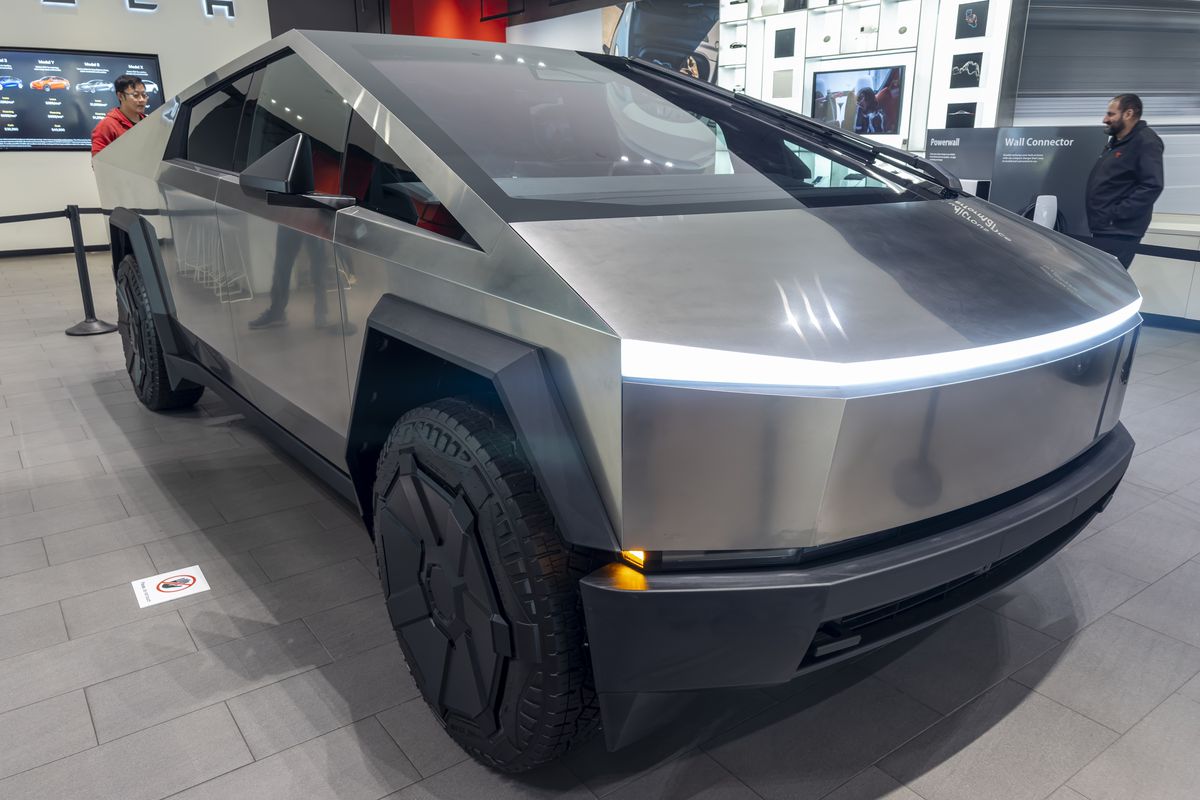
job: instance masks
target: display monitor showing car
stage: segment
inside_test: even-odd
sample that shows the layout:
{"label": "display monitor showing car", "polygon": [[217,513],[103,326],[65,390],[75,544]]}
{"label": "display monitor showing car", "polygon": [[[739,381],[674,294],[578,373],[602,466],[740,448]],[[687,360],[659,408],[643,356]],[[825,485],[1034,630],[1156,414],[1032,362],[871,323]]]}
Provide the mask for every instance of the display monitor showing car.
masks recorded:
{"label": "display monitor showing car", "polygon": [[812,103],[812,117],[820,121],[862,135],[899,134],[905,87],[905,69],[902,65],[892,67],[815,72],[813,76]]}
{"label": "display monitor showing car", "polygon": [[151,80],[147,79],[143,79],[142,82],[143,83],[147,94],[157,94],[160,90],[158,84]]}
{"label": "display monitor showing car", "polygon": [[79,83],[75,87],[76,91],[91,93],[102,92],[114,92],[114,86],[111,81],[99,79],[93,79]]}
{"label": "display monitor showing car", "polygon": [[55,90],[68,90],[71,86],[70,82],[65,78],[61,76],[44,76],[31,82],[30,88],[36,91],[42,91],[49,92]]}
{"label": "display monitor showing car", "polygon": [[0,125],[0,151],[61,150],[91,151],[91,132],[102,117],[117,103],[114,82],[120,75],[134,75],[153,84],[158,90],[146,107],[158,106],[164,93],[157,56],[148,54],[0,47],[0,90],[4,95],[5,113],[10,124]]}
{"label": "display monitor showing car", "polygon": [[1134,442],[1120,422],[1140,321],[1138,288],[1114,258],[969,196],[938,166],[918,157],[679,73],[678,65],[521,45],[334,32],[288,32],[208,75],[106,148],[93,162],[110,234],[122,344],[134,395],[150,410],[184,409],[212,388],[354,504],[372,538],[383,600],[416,685],[444,730],[474,758],[494,769],[519,772],[558,757],[602,727],[609,748],[625,747],[670,720],[659,712],[683,691],[774,685],[839,664],[948,617],[1033,569],[1071,541],[1110,500],[1129,464]]}

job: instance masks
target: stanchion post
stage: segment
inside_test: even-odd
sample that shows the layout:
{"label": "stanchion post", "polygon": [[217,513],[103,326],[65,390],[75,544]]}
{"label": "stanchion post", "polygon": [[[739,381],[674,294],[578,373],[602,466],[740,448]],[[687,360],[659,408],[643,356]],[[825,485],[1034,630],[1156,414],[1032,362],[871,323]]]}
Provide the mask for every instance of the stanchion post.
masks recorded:
{"label": "stanchion post", "polygon": [[85,319],[65,331],[66,335],[79,336],[109,333],[117,330],[117,326],[96,318],[93,298],[83,241],[79,209],[78,205],[67,205],[66,215],[70,225],[72,241],[85,315]]}

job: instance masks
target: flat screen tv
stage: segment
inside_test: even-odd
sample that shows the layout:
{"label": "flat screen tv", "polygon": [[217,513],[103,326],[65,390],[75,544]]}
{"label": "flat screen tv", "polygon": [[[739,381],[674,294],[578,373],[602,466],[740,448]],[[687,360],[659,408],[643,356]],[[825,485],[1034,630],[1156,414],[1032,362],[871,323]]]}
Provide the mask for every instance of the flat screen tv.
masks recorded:
{"label": "flat screen tv", "polygon": [[862,135],[881,134],[899,134],[905,75],[904,65],[881,68],[815,72],[813,78],[813,100],[811,116],[815,119]]}
{"label": "flat screen tv", "polygon": [[112,82],[124,73],[141,78],[147,87],[147,113],[161,105],[165,98],[158,59],[152,55],[0,47],[0,150],[90,150],[91,129],[118,103]]}

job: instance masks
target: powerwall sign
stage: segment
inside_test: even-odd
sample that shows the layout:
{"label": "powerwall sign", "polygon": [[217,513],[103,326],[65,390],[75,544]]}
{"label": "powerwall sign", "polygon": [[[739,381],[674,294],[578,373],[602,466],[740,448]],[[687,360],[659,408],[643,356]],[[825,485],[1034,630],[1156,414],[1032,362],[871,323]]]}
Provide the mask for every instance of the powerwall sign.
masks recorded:
{"label": "powerwall sign", "polygon": [[[222,16],[231,19],[236,18],[235,0],[197,0],[204,15],[208,17]],[[160,0],[119,0],[128,11],[138,13],[152,13],[158,11],[160,6]],[[42,6],[74,8],[79,6],[81,0],[41,0]]]}

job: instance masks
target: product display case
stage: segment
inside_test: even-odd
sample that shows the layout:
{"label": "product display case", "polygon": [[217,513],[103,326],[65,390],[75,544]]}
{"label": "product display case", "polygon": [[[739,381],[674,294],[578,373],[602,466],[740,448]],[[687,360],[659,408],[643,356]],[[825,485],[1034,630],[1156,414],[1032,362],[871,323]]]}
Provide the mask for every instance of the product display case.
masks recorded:
{"label": "product display case", "polygon": [[[726,88],[758,97],[790,110],[817,117],[895,146],[918,149],[928,128],[991,126],[997,124],[1004,57],[1012,5],[1011,0],[847,0],[832,4],[827,0],[720,0],[720,57],[716,83]],[[816,82],[826,75],[837,75],[834,86]]]}

